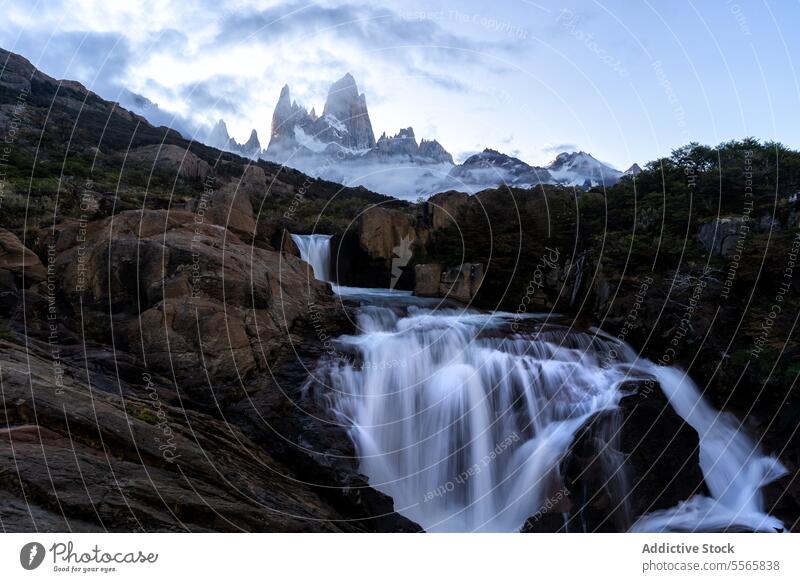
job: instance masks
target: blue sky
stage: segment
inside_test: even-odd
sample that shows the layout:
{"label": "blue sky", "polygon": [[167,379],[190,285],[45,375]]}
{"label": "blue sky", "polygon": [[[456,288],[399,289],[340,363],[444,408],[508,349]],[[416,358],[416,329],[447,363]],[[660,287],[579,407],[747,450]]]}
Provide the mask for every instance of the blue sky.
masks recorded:
{"label": "blue sky", "polygon": [[800,81],[792,55],[800,55],[800,3],[750,0],[684,1],[530,1],[524,0],[437,2],[410,0],[364,3],[331,1],[281,2],[259,0],[125,3],[82,1],[13,1],[0,2],[0,46],[24,55],[52,77],[77,79],[104,97],[117,100],[126,88],[158,104],[160,123],[175,113],[186,126],[199,128],[224,117],[233,135],[242,142],[255,127],[266,145],[272,111],[282,86],[288,83],[297,102],[319,111],[330,83],[350,71],[366,97],[376,135],[413,125],[418,137],[437,138],[457,159],[488,146],[536,163],[545,163],[561,150],[582,149],[619,168],[648,161],[692,140],[710,144],[751,135],[800,148]]}

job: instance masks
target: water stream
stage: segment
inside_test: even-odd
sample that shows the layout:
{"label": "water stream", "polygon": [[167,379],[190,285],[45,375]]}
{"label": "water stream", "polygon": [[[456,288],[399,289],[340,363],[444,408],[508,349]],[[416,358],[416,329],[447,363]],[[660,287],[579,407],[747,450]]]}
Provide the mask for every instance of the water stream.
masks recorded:
{"label": "water stream", "polygon": [[[760,487],[786,472],[775,458],[762,454],[733,416],[716,411],[703,398],[697,386],[678,368],[663,368],[638,357],[630,347],[596,330],[577,332],[558,325],[511,325],[516,316],[506,313],[485,313],[432,299],[417,298],[406,292],[333,286],[338,294],[356,303],[357,335],[338,337],[337,348],[352,357],[322,361],[320,373],[327,385],[326,401],[334,416],[347,427],[359,457],[359,471],[368,476],[371,486],[393,497],[396,510],[431,531],[518,531],[527,518],[552,505],[564,489],[562,465],[578,431],[599,412],[616,410],[622,381],[656,379],[675,411],[700,434],[700,463],[711,497],[696,496],[675,507],[632,519],[632,531],[715,531],[734,525],[744,529],[770,531],[783,528],[781,522],[765,513]],[[330,273],[329,237],[292,235],[319,279]],[[608,478],[615,488],[627,488],[623,455],[609,455]]]}

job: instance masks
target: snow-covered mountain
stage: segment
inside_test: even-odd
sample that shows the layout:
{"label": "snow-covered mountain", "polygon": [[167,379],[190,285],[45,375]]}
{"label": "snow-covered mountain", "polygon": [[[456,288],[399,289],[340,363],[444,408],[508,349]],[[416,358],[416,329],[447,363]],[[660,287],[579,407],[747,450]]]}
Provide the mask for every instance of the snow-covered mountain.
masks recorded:
{"label": "snow-covered mountain", "polygon": [[[351,186],[361,185],[374,191],[408,199],[414,199],[453,189],[471,193],[505,184],[526,189],[542,184],[556,184],[584,189],[614,185],[624,174],[584,152],[562,152],[547,167],[532,166],[521,160],[492,149],[487,149],[469,157],[462,164],[455,164],[452,155],[436,140],[417,139],[412,127],[406,127],[391,137],[384,132],[376,141],[369,115],[365,93],[360,93],[354,77],[348,73],[330,87],[320,116],[313,107],[309,110],[292,100],[289,85],[282,87],[272,116],[269,145],[262,151],[255,129],[246,143],[240,144],[230,137],[224,121],[220,120],[207,135],[206,144],[252,158],[261,158],[290,166],[311,175]],[[635,164],[627,173],[634,173]]]}
{"label": "snow-covered mountain", "polygon": [[470,157],[461,164],[453,167],[448,176],[447,184],[448,188],[472,192],[502,184],[523,188],[528,188],[543,184],[549,184],[575,187],[585,190],[594,187],[611,186],[619,180],[623,173],[599,161],[586,152],[562,152],[547,166],[532,166],[519,159],[491,149],[486,149]]}
{"label": "snow-covered mountain", "polygon": [[[364,93],[359,93],[356,82],[352,75],[348,73],[330,87],[321,117],[317,115],[314,108],[309,111],[292,100],[289,85],[283,86],[273,114],[271,129],[271,139],[263,157],[279,162],[299,165],[301,170],[311,166],[319,166],[320,158],[336,156],[338,166],[354,165],[359,167],[365,163],[433,165],[444,163],[453,164],[452,156],[435,140],[418,142],[412,127],[402,129],[394,136],[388,136],[384,132],[376,142],[374,135]],[[338,173],[347,169],[339,166]]]}
{"label": "snow-covered mountain", "polygon": [[208,133],[204,140],[206,144],[224,151],[228,151],[242,156],[254,159],[258,159],[263,154],[256,130],[252,129],[249,139],[243,144],[239,144],[229,135],[226,123],[220,119],[214,127]]}
{"label": "snow-covered mountain", "polygon": [[473,192],[502,184],[518,187],[528,188],[543,183],[553,183],[553,178],[548,170],[544,168],[531,166],[516,157],[512,157],[492,149],[488,148],[479,153],[471,156],[461,164],[453,167],[448,176],[448,188]]}
{"label": "snow-covered mountain", "polygon": [[572,153],[561,152],[547,167],[555,183],[587,189],[591,187],[604,186],[612,186],[622,177],[623,173],[599,161],[586,152],[581,151]]}

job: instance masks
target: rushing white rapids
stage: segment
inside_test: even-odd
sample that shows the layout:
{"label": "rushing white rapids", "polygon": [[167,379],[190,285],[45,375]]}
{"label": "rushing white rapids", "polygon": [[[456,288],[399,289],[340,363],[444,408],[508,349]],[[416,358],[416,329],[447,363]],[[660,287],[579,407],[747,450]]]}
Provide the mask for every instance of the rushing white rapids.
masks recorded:
{"label": "rushing white rapids", "polygon": [[717,531],[733,524],[753,530],[772,531],[783,527],[780,521],[766,514],[760,488],[788,472],[776,458],[762,455],[758,447],[740,428],[738,420],[731,415],[717,411],[704,400],[699,389],[685,373],[679,369],[655,366],[651,364],[650,368],[676,412],[700,434],[700,465],[707,485],[712,497],[696,496],[672,509],[653,513],[640,519],[633,527],[639,531]]}
{"label": "rushing white rapids", "polygon": [[[361,302],[357,312],[358,335],[339,337],[337,347],[350,357],[323,361],[320,376],[326,380],[329,408],[348,429],[359,456],[359,470],[368,476],[371,486],[393,497],[396,510],[431,531],[518,531],[525,520],[563,497],[562,462],[580,428],[597,412],[615,409],[621,396],[619,385],[624,381],[655,377],[676,412],[700,434],[700,463],[711,497],[696,496],[675,508],[643,516],[632,525],[635,531],[714,531],[733,525],[752,530],[774,531],[783,525],[765,513],[759,488],[785,471],[777,460],[763,455],[731,416],[717,412],[702,397],[696,386],[680,370],[660,367],[638,357],[628,346],[597,331],[580,333],[549,325],[527,332],[511,332],[512,314],[482,313],[411,296],[406,292],[336,287],[339,294]],[[618,464],[608,470],[612,485],[626,488],[625,479],[612,479],[621,471],[622,455],[610,455]]]}
{"label": "rushing white rapids", "polygon": [[331,280],[331,249],[330,245],[331,235],[318,234],[304,235],[291,234],[292,238],[301,253],[301,258],[311,265],[316,279],[327,282]]}

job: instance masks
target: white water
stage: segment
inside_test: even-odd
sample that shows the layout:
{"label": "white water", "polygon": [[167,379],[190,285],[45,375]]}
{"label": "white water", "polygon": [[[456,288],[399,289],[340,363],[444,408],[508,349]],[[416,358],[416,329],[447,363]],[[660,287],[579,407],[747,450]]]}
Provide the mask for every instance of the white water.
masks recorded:
{"label": "white water", "polygon": [[301,253],[301,258],[311,265],[316,279],[328,282],[332,281],[331,274],[331,254],[330,245],[331,235],[318,234],[304,235],[291,234],[292,238]]}
{"label": "white water", "polygon": [[700,434],[700,465],[707,485],[712,497],[697,496],[673,509],[656,512],[640,519],[633,527],[639,531],[717,531],[734,524],[750,530],[772,531],[783,527],[780,521],[766,514],[760,490],[762,486],[786,474],[786,470],[776,458],[762,455],[757,446],[740,428],[738,420],[731,415],[717,411],[704,400],[699,389],[682,370],[651,365],[650,368],[676,412]]}
{"label": "white water", "polygon": [[[678,369],[660,367],[641,359],[626,345],[597,333],[569,332],[566,328],[548,327],[538,333],[512,333],[509,329],[513,314],[490,314],[440,305],[436,300],[411,297],[408,292],[334,287],[339,294],[362,304],[357,311],[358,334],[339,338],[337,348],[355,357],[323,363],[323,375],[328,380],[328,406],[348,429],[360,460],[359,470],[368,476],[372,486],[393,497],[396,510],[431,531],[517,531],[529,517],[563,496],[563,479],[559,468],[578,431],[597,412],[615,409],[620,397],[619,386],[622,381],[656,377],[675,411],[700,434],[700,463],[711,497],[697,496],[672,509],[643,516],[632,526],[635,531],[713,531],[736,525],[746,529],[771,531],[782,528],[780,521],[765,514],[759,488],[786,472],[775,458],[764,456],[731,416],[715,411],[702,397],[697,387]],[[318,246],[297,244],[310,264],[326,254]],[[608,455],[617,466],[608,468],[609,478],[620,474],[621,455]],[[625,478],[615,478],[612,484],[625,488]]]}

